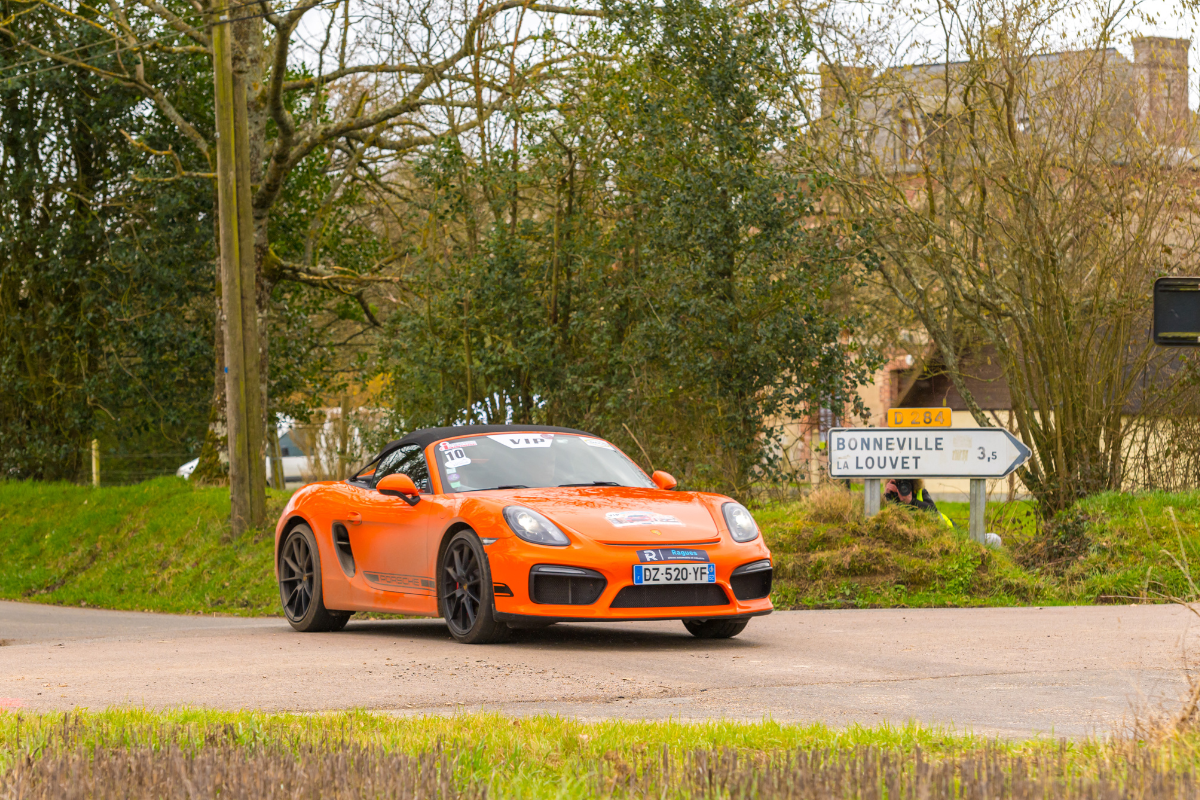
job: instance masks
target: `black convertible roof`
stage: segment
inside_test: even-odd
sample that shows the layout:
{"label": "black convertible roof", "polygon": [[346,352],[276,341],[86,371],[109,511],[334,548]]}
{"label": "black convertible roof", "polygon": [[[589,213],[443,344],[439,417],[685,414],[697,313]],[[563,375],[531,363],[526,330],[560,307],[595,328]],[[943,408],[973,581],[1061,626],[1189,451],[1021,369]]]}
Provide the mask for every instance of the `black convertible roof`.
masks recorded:
{"label": "black convertible roof", "polygon": [[538,432],[592,435],[584,431],[565,427],[529,425],[465,425],[456,426],[420,429],[412,432],[400,439],[389,442],[369,464],[406,445],[415,444],[423,448],[439,440],[456,436],[493,434],[511,432]]}

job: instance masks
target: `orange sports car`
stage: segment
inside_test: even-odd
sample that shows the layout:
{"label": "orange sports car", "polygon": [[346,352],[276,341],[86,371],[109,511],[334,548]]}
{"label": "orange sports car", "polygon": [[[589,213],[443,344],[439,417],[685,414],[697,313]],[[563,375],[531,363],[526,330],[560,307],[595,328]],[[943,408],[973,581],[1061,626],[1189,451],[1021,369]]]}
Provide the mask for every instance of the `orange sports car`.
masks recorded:
{"label": "orange sports car", "polygon": [[478,425],[419,430],[387,445],[377,457],[347,481],[310,484],[294,493],[276,527],[276,575],[287,620],[298,631],[340,630],[356,610],[444,617],[453,638],[469,644],[504,640],[513,628],[546,626],[558,622],[680,619],[697,638],[728,638],[742,632],[750,617],[771,613],[772,561],[755,520],[745,507],[727,497],[711,493],[672,491],[676,480],[661,470],[649,477],[613,444],[582,431],[559,427]]}

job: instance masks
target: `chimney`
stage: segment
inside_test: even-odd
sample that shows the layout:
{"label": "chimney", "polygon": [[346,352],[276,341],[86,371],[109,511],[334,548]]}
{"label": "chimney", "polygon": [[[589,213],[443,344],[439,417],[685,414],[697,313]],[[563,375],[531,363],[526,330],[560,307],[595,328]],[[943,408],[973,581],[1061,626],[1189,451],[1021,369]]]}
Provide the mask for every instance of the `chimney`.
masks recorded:
{"label": "chimney", "polygon": [[1190,39],[1177,39],[1161,37],[1139,37],[1132,40],[1134,51],[1134,72],[1137,83],[1137,99],[1138,119],[1147,131],[1156,131],[1169,136],[1182,134],[1189,115],[1188,103],[1189,95],[1188,79]]}

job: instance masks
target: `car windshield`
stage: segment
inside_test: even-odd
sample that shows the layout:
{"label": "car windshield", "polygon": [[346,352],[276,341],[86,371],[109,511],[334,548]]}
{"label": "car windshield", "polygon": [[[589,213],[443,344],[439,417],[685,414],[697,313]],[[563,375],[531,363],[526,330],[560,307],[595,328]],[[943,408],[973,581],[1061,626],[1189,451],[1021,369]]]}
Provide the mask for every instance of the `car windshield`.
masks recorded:
{"label": "car windshield", "polygon": [[444,492],[449,493],[511,488],[538,488],[568,486],[615,486],[654,487],[652,481],[626,456],[606,441],[593,437],[570,434],[515,432],[454,439],[438,443],[434,449]]}

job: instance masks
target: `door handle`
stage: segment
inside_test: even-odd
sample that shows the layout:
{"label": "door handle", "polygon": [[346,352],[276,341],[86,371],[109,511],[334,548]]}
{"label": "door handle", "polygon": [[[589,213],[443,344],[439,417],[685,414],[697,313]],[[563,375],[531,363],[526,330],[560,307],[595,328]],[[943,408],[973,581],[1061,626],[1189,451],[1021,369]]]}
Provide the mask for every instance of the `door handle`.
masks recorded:
{"label": "door handle", "polygon": [[360,513],[356,512],[349,512],[347,516],[347,523],[354,525],[358,525],[362,523],[362,517]]}

